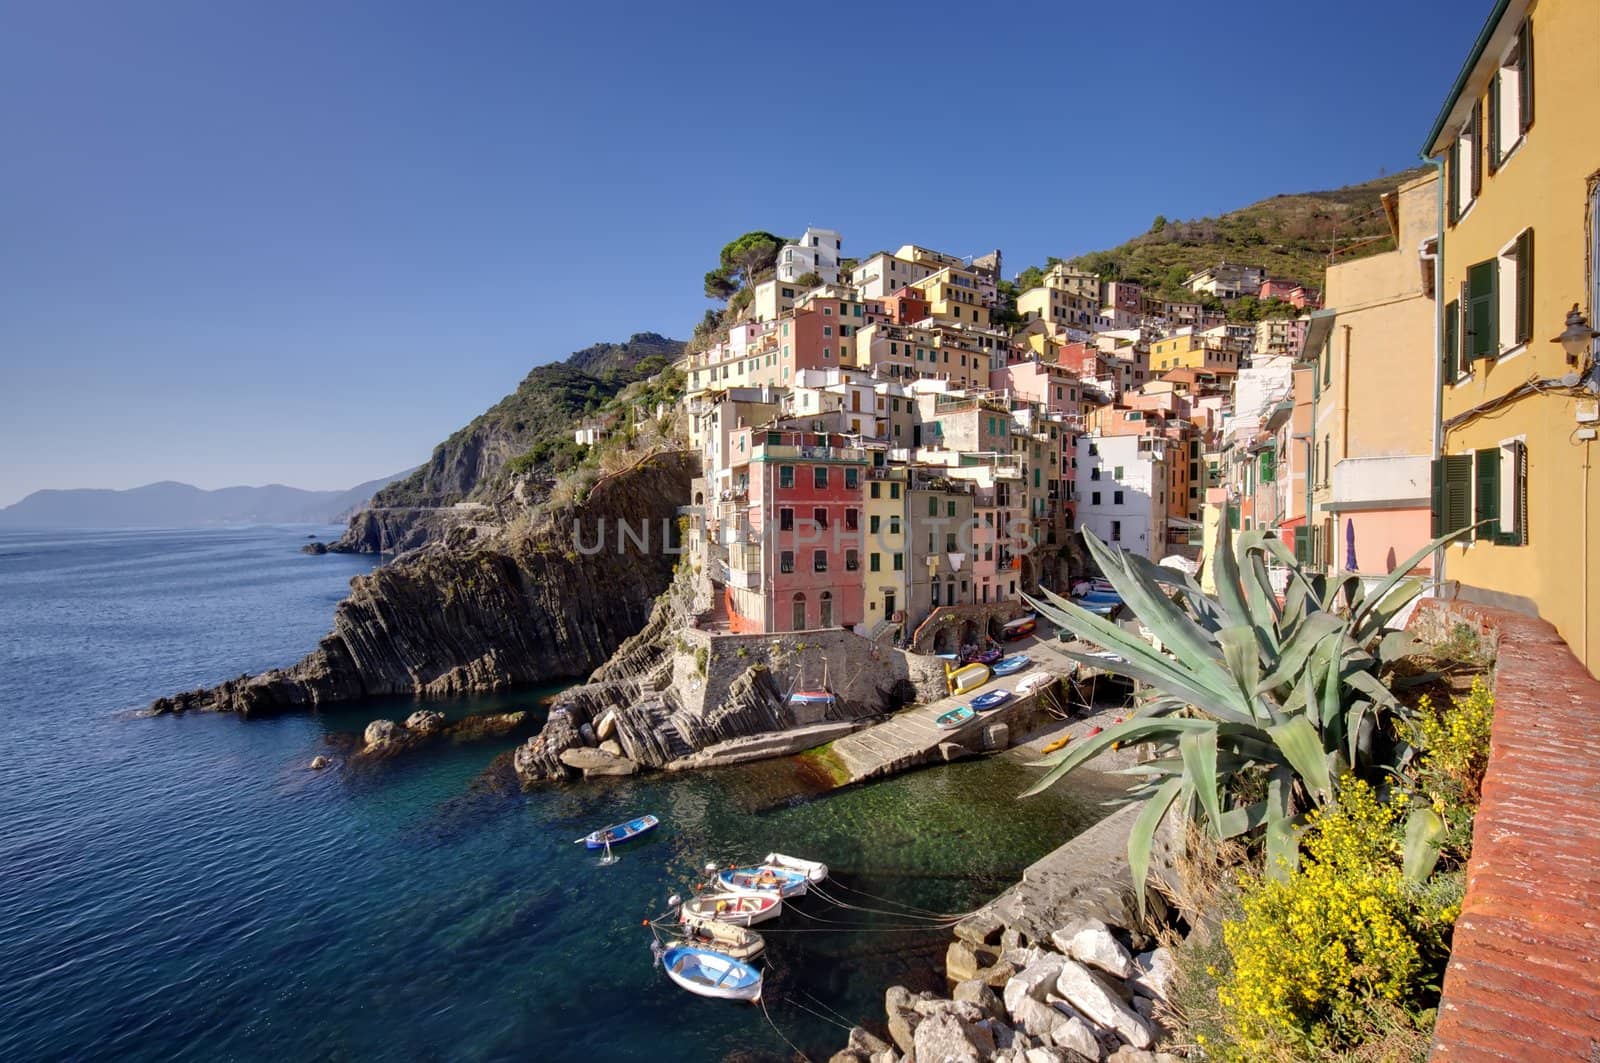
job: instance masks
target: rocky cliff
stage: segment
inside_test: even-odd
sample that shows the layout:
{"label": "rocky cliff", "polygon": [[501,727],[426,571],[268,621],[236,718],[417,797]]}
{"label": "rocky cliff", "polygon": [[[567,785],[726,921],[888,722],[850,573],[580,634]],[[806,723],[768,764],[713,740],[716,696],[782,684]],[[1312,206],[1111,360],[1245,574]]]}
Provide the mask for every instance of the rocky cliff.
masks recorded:
{"label": "rocky cliff", "polygon": [[[328,702],[391,694],[444,694],[492,690],[589,674],[650,619],[656,597],[668,586],[677,556],[664,549],[664,537],[677,535],[677,507],[686,502],[697,464],[691,455],[671,451],[599,480],[581,503],[569,508],[544,506],[479,539],[430,544],[352,581],[352,594],[338,606],[333,630],[313,653],[292,666],[155,701],[152,712],[231,711],[250,716],[309,708]],[[635,535],[618,534],[625,523]]]}

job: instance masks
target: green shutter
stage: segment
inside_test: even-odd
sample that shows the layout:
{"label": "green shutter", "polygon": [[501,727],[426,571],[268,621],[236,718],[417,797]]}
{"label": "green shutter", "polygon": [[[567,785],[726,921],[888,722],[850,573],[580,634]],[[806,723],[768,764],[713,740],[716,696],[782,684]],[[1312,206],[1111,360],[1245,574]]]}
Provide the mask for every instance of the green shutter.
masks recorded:
{"label": "green shutter", "polygon": [[1499,531],[1494,542],[1503,545],[1524,545],[1527,541],[1527,456],[1526,445],[1519,440],[1508,444],[1509,450],[1502,475],[1511,478],[1511,511],[1500,513]]}
{"label": "green shutter", "polygon": [[1444,534],[1444,484],[1443,459],[1434,459],[1431,463],[1431,476],[1430,480],[1431,492],[1431,538],[1437,538]]}
{"label": "green shutter", "polygon": [[1490,82],[1488,94],[1487,159],[1488,172],[1491,176],[1496,172],[1499,166],[1500,147],[1499,142],[1499,118],[1501,107],[1501,79],[1497,70]]}
{"label": "green shutter", "polygon": [[1534,68],[1531,20],[1525,20],[1522,26],[1520,37],[1520,130],[1525,133],[1534,123]]}
{"label": "green shutter", "polygon": [[1469,454],[1459,455],[1447,455],[1444,459],[1444,497],[1443,501],[1444,523],[1443,532],[1448,533],[1468,527],[1472,521],[1473,456]]}
{"label": "green shutter", "polygon": [[1240,526],[1240,512],[1238,507],[1230,503],[1226,505],[1229,526],[1231,530],[1239,530]]}
{"label": "green shutter", "polygon": [[1459,373],[1460,337],[1459,333],[1460,315],[1460,303],[1452,299],[1445,308],[1443,350],[1442,355],[1444,370],[1444,379],[1446,383],[1454,382]]}
{"label": "green shutter", "polygon": [[1459,218],[1458,176],[1460,165],[1460,141],[1459,136],[1452,140],[1446,152],[1447,158],[1446,176],[1448,221],[1453,225]]}
{"label": "green shutter", "polygon": [[1483,170],[1481,163],[1484,145],[1482,104],[1481,100],[1474,104],[1470,119],[1471,133],[1471,148],[1473,156],[1471,163],[1472,191],[1474,199],[1481,193]]}
{"label": "green shutter", "polygon": [[1469,360],[1495,357],[1498,352],[1498,332],[1497,261],[1491,259],[1468,268],[1468,291],[1466,313],[1466,352]]}
{"label": "green shutter", "polygon": [[1500,531],[1499,518],[1500,450],[1496,447],[1477,450],[1476,459],[1474,522],[1476,526],[1474,538],[1478,540],[1497,540]]}
{"label": "green shutter", "polygon": [[1270,483],[1275,482],[1275,451],[1270,448],[1261,452],[1260,457],[1260,467],[1259,478],[1261,483]]}
{"label": "green shutter", "polygon": [[1526,230],[1517,238],[1516,253],[1517,270],[1516,279],[1516,306],[1515,343],[1526,343],[1532,341],[1532,309],[1534,258],[1533,229]]}

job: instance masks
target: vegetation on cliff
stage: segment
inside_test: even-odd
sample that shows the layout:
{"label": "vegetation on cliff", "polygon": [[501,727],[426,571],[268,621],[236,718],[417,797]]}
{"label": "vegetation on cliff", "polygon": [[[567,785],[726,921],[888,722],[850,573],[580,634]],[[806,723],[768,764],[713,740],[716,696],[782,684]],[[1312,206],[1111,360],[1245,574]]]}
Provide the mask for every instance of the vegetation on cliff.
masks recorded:
{"label": "vegetation on cliff", "polygon": [[429,461],[409,476],[379,491],[372,500],[373,507],[444,506],[481,496],[502,486],[510,462],[521,472],[541,471],[556,475],[580,462],[584,452],[574,440],[573,429],[588,415],[596,414],[631,385],[661,373],[682,353],[684,343],[652,333],[638,333],[623,343],[600,343],[570,355],[566,360],[535,367],[513,392],[434,448]]}

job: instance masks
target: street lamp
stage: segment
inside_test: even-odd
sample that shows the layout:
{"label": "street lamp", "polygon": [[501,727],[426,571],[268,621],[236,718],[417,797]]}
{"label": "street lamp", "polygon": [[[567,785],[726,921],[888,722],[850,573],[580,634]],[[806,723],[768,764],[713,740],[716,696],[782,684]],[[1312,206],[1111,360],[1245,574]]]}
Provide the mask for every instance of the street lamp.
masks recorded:
{"label": "street lamp", "polygon": [[1595,337],[1600,334],[1590,327],[1585,317],[1575,303],[1566,316],[1566,329],[1550,341],[1558,343],[1563,347],[1569,364],[1577,366],[1582,364]]}

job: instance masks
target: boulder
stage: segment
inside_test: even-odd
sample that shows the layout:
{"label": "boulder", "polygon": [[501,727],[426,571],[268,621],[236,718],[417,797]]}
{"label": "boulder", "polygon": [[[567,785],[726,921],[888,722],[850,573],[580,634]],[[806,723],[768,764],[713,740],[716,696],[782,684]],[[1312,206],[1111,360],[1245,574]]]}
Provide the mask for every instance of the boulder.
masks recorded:
{"label": "boulder", "polygon": [[1115,937],[1105,923],[1091,918],[1075,921],[1051,934],[1051,941],[1060,950],[1076,960],[1106,972],[1119,979],[1126,979],[1134,973],[1133,957]]}
{"label": "boulder", "polygon": [[1081,1059],[1097,1062],[1101,1059],[1100,1045],[1091,1026],[1080,1017],[1071,1017],[1053,1030],[1051,1038],[1055,1045],[1067,1051],[1070,1059],[1076,1060]]}
{"label": "boulder", "polygon": [[616,728],[616,714],[614,709],[607,709],[599,718],[595,725],[595,732],[598,738],[603,741],[612,738]]}
{"label": "boulder", "polygon": [[1125,1041],[1137,1048],[1148,1048],[1154,1039],[1148,1022],[1123,1002],[1119,986],[1113,986],[1089,968],[1071,959],[1064,959],[1055,984],[1056,991],[1075,1008],[1096,1024],[1112,1029]]}
{"label": "boulder", "polygon": [[635,774],[638,770],[637,764],[628,758],[613,756],[598,749],[579,746],[567,749],[561,752],[559,758],[562,763],[583,773],[585,778],[600,776],[622,776]]}
{"label": "boulder", "polygon": [[1121,1046],[1107,1057],[1107,1063],[1183,1063],[1178,1057],[1170,1053],[1149,1051],[1128,1046]]}
{"label": "boulder", "polygon": [[923,1017],[909,1007],[889,1007],[887,1018],[887,1028],[891,1039],[901,1052],[909,1053],[914,1050],[915,1032]]}
{"label": "boulder", "polygon": [[1148,952],[1140,953],[1134,961],[1135,970],[1128,982],[1136,991],[1155,1000],[1167,1001],[1171,982],[1176,973],[1176,962],[1171,951],[1163,946]]}
{"label": "boulder", "polygon": [[317,755],[311,761],[309,766],[311,770],[322,770],[329,766],[330,760],[326,755]]}
{"label": "boulder", "polygon": [[972,752],[959,743],[949,742],[940,742],[937,747],[939,755],[944,762],[950,762],[971,756]]}
{"label": "boulder", "polygon": [[953,997],[956,1001],[970,1003],[977,1006],[990,1017],[999,1018],[1004,1014],[1004,1006],[999,996],[990,985],[980,979],[974,978],[958,983],[953,990]]}
{"label": "boulder", "polygon": [[1060,1012],[1031,997],[1023,996],[1009,1010],[1013,1025],[1019,1030],[1031,1036],[1048,1039],[1056,1028],[1069,1020]]}
{"label": "boulder", "polygon": [[974,945],[959,939],[952,942],[947,949],[945,961],[946,977],[953,982],[961,982],[976,978],[979,972],[996,961],[997,957],[992,949]]}
{"label": "boulder", "polygon": [[615,757],[622,757],[624,752],[619,742],[613,739],[602,740],[598,748],[602,752],[607,753]]}
{"label": "boulder", "polygon": [[875,1053],[869,1058],[869,1063],[903,1063],[902,1058],[892,1047],[881,1052]]}
{"label": "boulder", "polygon": [[1024,998],[1042,1001],[1045,995],[1054,985],[1067,959],[1054,953],[1046,953],[1021,971],[1006,983],[1003,993],[1006,1010],[1015,1016],[1018,1002]]}
{"label": "boulder", "polygon": [[941,1011],[924,1020],[915,1030],[914,1051],[917,1059],[947,1063],[980,1063],[993,1054],[996,1047],[989,1029],[962,1020],[952,1013]]}
{"label": "boulder", "polygon": [[1003,989],[1004,985],[1018,972],[1018,966],[1006,960],[1000,960],[992,965],[981,969],[975,974],[974,978],[997,990]]}
{"label": "boulder", "polygon": [[935,998],[918,1000],[912,1008],[925,1018],[929,1018],[940,1015],[953,1015],[963,1022],[976,1023],[985,1018],[984,1010],[971,1002]]}
{"label": "boulder", "polygon": [[418,710],[409,715],[403,724],[407,730],[416,734],[426,736],[437,733],[444,725],[445,719],[443,713],[433,710]]}
{"label": "boulder", "polygon": [[864,1027],[856,1026],[851,1029],[848,1036],[847,1047],[870,1057],[892,1050],[892,1046],[887,1042],[873,1034]]}
{"label": "boulder", "polygon": [[982,740],[984,751],[994,751],[1003,750],[1009,747],[1010,741],[1010,730],[1008,725],[1004,723],[995,723],[984,727],[982,734]]}
{"label": "boulder", "polygon": [[1066,1063],[1068,1057],[1062,1050],[1052,1047],[1036,1047],[1025,1050],[1024,1057],[1025,1063]]}
{"label": "boulder", "polygon": [[868,1063],[868,1057],[853,1049],[845,1049],[833,1054],[829,1059],[828,1063]]}
{"label": "boulder", "polygon": [[885,1008],[886,1012],[892,1011],[897,1008],[911,1008],[916,998],[903,986],[895,985],[888,988],[885,992]]}
{"label": "boulder", "polygon": [[1006,927],[1001,933],[1000,948],[1003,953],[1009,951],[1026,947],[1028,943],[1024,934],[1018,929],[1014,927]]}
{"label": "boulder", "polygon": [[1004,928],[1004,924],[1000,917],[991,909],[985,908],[962,920],[954,927],[954,936],[975,945],[996,945]]}
{"label": "boulder", "polygon": [[982,1019],[978,1024],[988,1030],[994,1041],[997,1051],[1008,1049],[1029,1047],[1025,1044],[1021,1044],[1020,1040],[1029,1035],[1019,1033],[1007,1023],[998,1017]]}
{"label": "boulder", "polygon": [[364,732],[364,742],[367,748],[382,747],[391,743],[398,738],[398,728],[394,721],[386,719],[380,719],[370,722]]}

